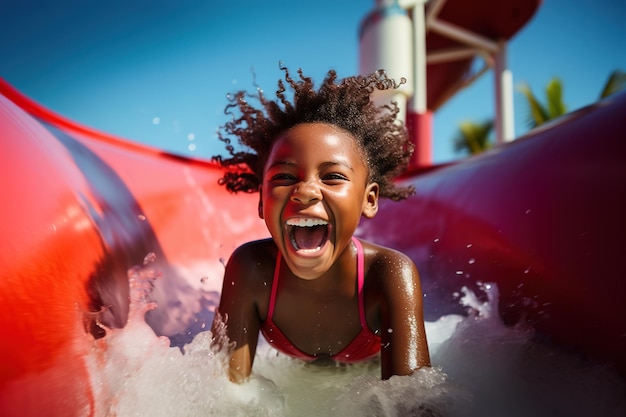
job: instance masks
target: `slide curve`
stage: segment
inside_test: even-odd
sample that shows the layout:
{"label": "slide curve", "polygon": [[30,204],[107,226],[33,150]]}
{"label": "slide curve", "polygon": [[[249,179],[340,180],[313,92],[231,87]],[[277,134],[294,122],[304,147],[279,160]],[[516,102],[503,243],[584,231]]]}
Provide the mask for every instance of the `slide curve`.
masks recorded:
{"label": "slide curve", "polygon": [[[175,302],[180,291],[191,291],[187,284],[178,280],[177,267],[204,263],[211,278],[220,280],[224,262],[238,244],[268,235],[263,222],[256,217],[257,194],[231,195],[217,184],[221,169],[207,161],[185,158],[95,131],[47,110],[0,80],[0,164],[3,170],[1,185],[0,276],[0,408],[3,416],[94,415],[94,394],[88,376],[89,342],[104,336],[99,323],[115,328],[124,327],[128,312],[128,270],[142,263],[147,254],[154,254],[164,278],[156,289],[164,307]],[[411,256],[419,268],[424,286],[426,318],[432,320],[460,309],[455,294],[464,286],[478,288],[478,283],[496,283],[500,290],[500,312],[507,324],[525,320],[549,341],[626,371],[626,279],[621,257],[626,247],[626,142],[623,138],[626,94],[620,94],[568,115],[509,144],[454,164],[408,173],[398,181],[414,184],[418,193],[403,203],[382,202],[378,216],[362,223],[357,231],[361,237],[402,250]],[[146,318],[158,334],[173,335],[181,328],[156,310]]]}

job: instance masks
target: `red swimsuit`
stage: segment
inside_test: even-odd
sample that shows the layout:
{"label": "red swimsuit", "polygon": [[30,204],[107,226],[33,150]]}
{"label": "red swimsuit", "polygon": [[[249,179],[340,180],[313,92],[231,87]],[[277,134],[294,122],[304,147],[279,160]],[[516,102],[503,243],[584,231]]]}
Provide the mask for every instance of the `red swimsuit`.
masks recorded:
{"label": "red swimsuit", "polygon": [[[346,363],[351,363],[364,361],[377,355],[380,350],[380,337],[370,330],[366,321],[362,291],[364,279],[364,257],[362,245],[354,236],[352,239],[357,249],[357,271],[359,316],[362,329],[358,335],[346,346],[339,352],[331,357],[333,360]],[[261,327],[261,332],[270,345],[279,351],[289,356],[308,361],[313,361],[318,357],[303,352],[295,346],[289,340],[281,331],[272,320],[275,305],[280,267],[281,255],[279,250],[277,257],[271,294],[267,316]]]}

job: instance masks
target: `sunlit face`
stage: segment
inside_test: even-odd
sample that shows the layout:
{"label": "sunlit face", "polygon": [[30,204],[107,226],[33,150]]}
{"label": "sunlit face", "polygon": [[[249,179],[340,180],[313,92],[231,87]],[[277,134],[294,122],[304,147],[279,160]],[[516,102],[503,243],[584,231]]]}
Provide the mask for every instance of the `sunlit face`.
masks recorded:
{"label": "sunlit face", "polygon": [[321,123],[308,123],[298,125],[283,133],[274,144],[264,168],[260,205],[260,213],[291,271],[302,279],[316,279],[329,269],[346,248],[362,216],[372,217],[376,214],[379,186],[375,183],[368,183],[368,170],[354,138],[348,133],[332,125]]}

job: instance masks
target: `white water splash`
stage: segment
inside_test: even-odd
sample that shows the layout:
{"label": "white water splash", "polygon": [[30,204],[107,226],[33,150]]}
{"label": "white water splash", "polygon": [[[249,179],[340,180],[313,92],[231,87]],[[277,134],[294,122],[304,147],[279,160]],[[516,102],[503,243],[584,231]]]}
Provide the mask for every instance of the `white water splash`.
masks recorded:
{"label": "white water splash", "polygon": [[97,417],[162,416],[252,416],[293,417],[334,416],[450,416],[454,417],[503,416],[626,416],[626,383],[613,371],[533,340],[533,330],[523,326],[505,327],[497,314],[498,291],[495,285],[485,284],[483,288],[489,300],[483,303],[469,289],[463,289],[460,301],[468,310],[468,316],[450,315],[426,324],[433,367],[420,370],[410,377],[393,377],[386,382],[379,379],[379,363],[322,366],[307,364],[281,355],[260,340],[251,381],[241,385],[231,383],[226,376],[226,354],[211,348],[211,333],[207,331],[198,334],[183,350],[171,348],[167,338],[158,338],[144,320],[145,312],[155,307],[149,296],[156,273],[149,269],[150,258],[146,266],[129,271],[131,287],[131,312],[127,326],[120,330],[108,330],[108,335],[94,346],[92,380],[98,396]]}

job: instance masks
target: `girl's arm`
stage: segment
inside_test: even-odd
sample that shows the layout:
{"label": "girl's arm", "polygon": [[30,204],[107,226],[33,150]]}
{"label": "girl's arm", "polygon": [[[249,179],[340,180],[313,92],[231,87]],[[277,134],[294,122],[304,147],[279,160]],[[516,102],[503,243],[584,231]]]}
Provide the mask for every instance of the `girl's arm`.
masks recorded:
{"label": "girl's arm", "polygon": [[[244,246],[239,248],[233,253],[226,267],[219,308],[219,315],[226,325],[226,334],[229,343],[234,343],[234,349],[230,357],[228,374],[231,381],[238,383],[243,382],[250,376],[257,345],[260,325],[260,321],[255,297],[258,293],[256,286],[258,275],[254,267],[256,261],[248,247]],[[219,332],[220,324],[220,317],[216,314],[212,327],[214,336]]]}
{"label": "girl's arm", "polygon": [[379,283],[381,290],[380,308],[381,328],[381,371],[383,379],[387,379],[394,375],[409,375],[419,368],[430,365],[430,360],[424,323],[423,312],[423,298],[418,271],[412,260],[402,253],[391,250],[378,258],[376,267],[379,275]]}

